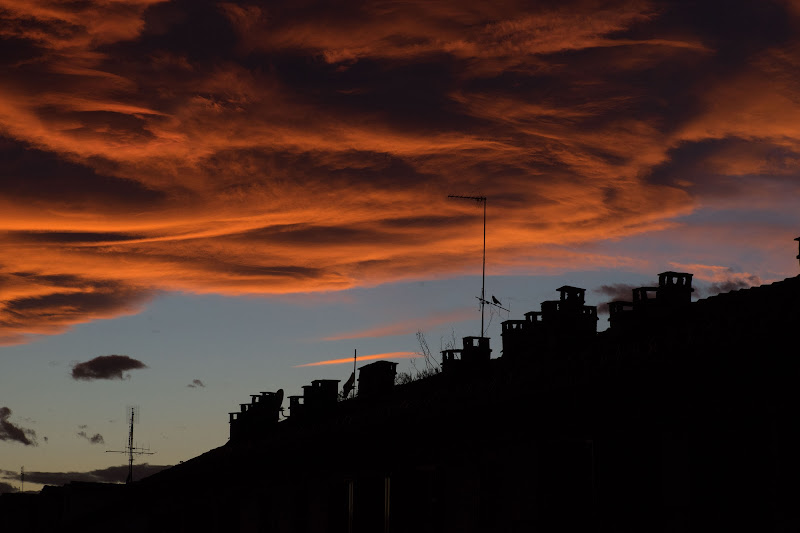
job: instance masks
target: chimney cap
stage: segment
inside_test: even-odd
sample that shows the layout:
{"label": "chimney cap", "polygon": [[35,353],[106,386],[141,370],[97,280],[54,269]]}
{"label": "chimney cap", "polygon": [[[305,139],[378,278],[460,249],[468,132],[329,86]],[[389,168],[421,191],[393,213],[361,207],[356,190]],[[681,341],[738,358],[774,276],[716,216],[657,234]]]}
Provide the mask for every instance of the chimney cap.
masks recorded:
{"label": "chimney cap", "polygon": [[558,288],[557,291],[584,291],[587,289],[568,285],[564,285],[564,286]]}

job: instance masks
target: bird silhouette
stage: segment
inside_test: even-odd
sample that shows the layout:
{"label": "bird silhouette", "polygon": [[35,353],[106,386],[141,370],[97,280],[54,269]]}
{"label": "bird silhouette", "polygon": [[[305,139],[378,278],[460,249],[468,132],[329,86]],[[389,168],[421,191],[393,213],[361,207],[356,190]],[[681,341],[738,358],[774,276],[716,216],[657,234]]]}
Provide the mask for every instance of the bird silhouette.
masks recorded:
{"label": "bird silhouette", "polygon": [[492,296],[492,300],[494,304],[498,305],[502,305],[500,301],[493,295]]}

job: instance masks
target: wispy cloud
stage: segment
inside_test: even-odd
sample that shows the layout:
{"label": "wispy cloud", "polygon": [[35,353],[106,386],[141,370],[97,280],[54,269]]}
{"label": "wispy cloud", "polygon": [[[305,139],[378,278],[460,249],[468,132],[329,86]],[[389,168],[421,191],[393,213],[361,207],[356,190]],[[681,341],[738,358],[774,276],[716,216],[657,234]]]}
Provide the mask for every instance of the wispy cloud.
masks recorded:
{"label": "wispy cloud", "polygon": [[[591,250],[591,245],[666,230],[681,224],[688,239],[710,230],[709,222],[684,218],[698,209],[736,211],[732,231],[710,240],[709,254],[740,246],[754,207],[779,206],[784,217],[769,227],[771,235],[795,232],[797,216],[785,200],[800,195],[800,70],[797,8],[784,1],[728,2],[721,20],[713,3],[698,5],[676,1],[616,0],[602,4],[573,0],[558,3],[474,2],[465,10],[461,2],[344,2],[293,9],[242,2],[89,1],[65,3],[0,1],[0,35],[6,43],[0,99],[0,241],[5,251],[0,269],[0,345],[26,342],[38,335],[60,334],[76,324],[138,312],[161,290],[236,295],[324,292],[415,278],[453,276],[469,272],[482,246],[482,219],[474,207],[446,200],[450,192],[488,194],[487,251],[498,271],[605,267],[623,260]],[[337,339],[396,334],[388,329],[331,336]],[[747,243],[755,253],[768,250],[762,238]],[[186,39],[201,27],[205,39]]]}
{"label": "wispy cloud", "polygon": [[707,295],[712,295],[755,286],[763,284],[761,278],[755,274],[743,272],[736,272],[733,268],[716,265],[692,264],[686,264],[672,263],[673,267],[689,272],[693,272],[696,278],[711,283],[707,289]]}
{"label": "wispy cloud", "polygon": [[[45,485],[62,485],[74,481],[109,483],[121,483],[126,480],[128,472],[128,465],[122,465],[83,472],[57,472],[25,471],[25,481],[27,482]],[[170,467],[169,466],[153,465],[146,463],[135,465],[135,474],[138,480]],[[5,470],[0,472],[0,476],[7,480],[19,479],[19,472]]]}
{"label": "wispy cloud", "polygon": [[[421,354],[414,352],[388,352],[386,353],[358,356],[357,355],[356,362],[359,362],[384,359],[401,359],[422,357]],[[304,367],[328,365],[341,364],[351,364],[354,362],[354,358],[341,358],[304,364],[295,366],[295,368]]]}
{"label": "wispy cloud", "polygon": [[192,388],[205,388],[206,386],[204,382],[198,379],[194,379],[191,383],[187,385],[187,387]]}
{"label": "wispy cloud", "polygon": [[85,439],[91,444],[104,444],[105,442],[103,437],[101,434],[97,433],[91,436],[84,431],[79,431],[76,435]]}
{"label": "wispy cloud", "polygon": [[603,285],[593,291],[594,292],[603,295],[609,300],[598,305],[598,313],[605,314],[609,313],[609,307],[608,303],[612,301],[632,301],[632,293],[633,289],[642,286],[654,286],[653,282],[648,284],[640,285],[619,284]]}
{"label": "wispy cloud", "polygon": [[759,277],[755,275],[745,275],[733,276],[724,281],[716,283],[712,283],[708,290],[708,294],[712,295],[731,291],[744,289],[760,285],[761,281]]}
{"label": "wispy cloud", "polygon": [[36,432],[31,429],[24,428],[13,423],[9,419],[12,414],[12,410],[5,406],[0,408],[0,441],[8,441],[17,442],[29,446],[37,446],[36,437]]}

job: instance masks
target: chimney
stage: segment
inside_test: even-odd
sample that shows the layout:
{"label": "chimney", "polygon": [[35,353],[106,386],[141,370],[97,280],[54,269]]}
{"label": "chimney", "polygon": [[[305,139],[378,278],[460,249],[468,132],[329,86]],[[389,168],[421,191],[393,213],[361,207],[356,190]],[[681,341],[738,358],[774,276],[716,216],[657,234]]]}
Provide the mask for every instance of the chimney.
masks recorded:
{"label": "chimney", "polygon": [[363,366],[359,370],[359,386],[358,393],[359,397],[366,396],[378,396],[390,393],[394,386],[394,382],[398,363],[380,360]]}
{"label": "chimney", "polygon": [[687,304],[691,303],[691,295],[694,290],[692,287],[692,281],[693,275],[689,273],[684,273],[668,271],[659,274],[659,285],[657,291],[657,299],[660,304],[674,306]]}
{"label": "chimney", "polygon": [[[800,248],[800,237],[796,237],[798,238],[793,239],[799,242],[798,243],[798,244]],[[800,252],[797,256],[797,258],[800,262]]]}

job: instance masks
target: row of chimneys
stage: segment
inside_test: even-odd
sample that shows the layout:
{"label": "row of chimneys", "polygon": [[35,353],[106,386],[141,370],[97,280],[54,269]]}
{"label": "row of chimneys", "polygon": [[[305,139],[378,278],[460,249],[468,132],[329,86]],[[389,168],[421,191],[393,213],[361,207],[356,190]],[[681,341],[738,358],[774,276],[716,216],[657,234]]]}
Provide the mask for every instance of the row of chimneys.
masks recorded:
{"label": "row of chimneys", "polygon": [[[276,392],[262,392],[258,395],[251,395],[251,402],[247,404],[240,404],[240,412],[229,412],[230,440],[236,440],[265,436],[273,425],[277,423],[282,412],[283,390]],[[289,396],[289,418],[297,420],[305,418],[317,418],[329,412],[336,406],[339,397],[338,384],[340,380],[323,379],[314,381],[309,385],[303,385],[303,395]],[[375,397],[390,391],[394,385],[397,363],[386,361],[376,361],[359,368],[359,397]]]}
{"label": "row of chimneys", "polygon": [[[502,322],[503,356],[525,355],[531,348],[532,335],[544,332],[552,332],[557,336],[580,340],[592,338],[597,332],[597,307],[585,305],[585,289],[569,286],[559,287],[560,299],[542,302],[541,310],[525,313],[525,320],[509,320]],[[674,311],[692,302],[692,274],[668,271],[660,273],[658,287],[641,287],[632,289],[632,301],[614,301],[609,303],[610,329],[624,331],[629,327],[636,327],[638,318],[662,314],[675,316]],[[279,420],[279,415],[282,411],[283,391],[265,392],[251,396],[251,404],[240,404],[241,411],[230,413],[231,441],[248,436],[258,436]],[[338,387],[339,380],[314,380],[311,384],[303,386],[303,396],[289,396],[290,418],[299,419],[318,416],[331,410],[336,404],[339,396]],[[470,336],[462,339],[462,349],[446,349],[441,352],[443,371],[451,372],[458,369],[481,369],[491,359],[490,338]],[[390,391],[394,385],[397,362],[377,361],[359,368],[359,396],[375,396]],[[800,253],[800,236],[798,243]]]}
{"label": "row of chimneys", "polygon": [[[597,333],[597,307],[585,305],[585,289],[569,286],[557,288],[561,299],[542,302],[541,312],[525,312],[525,320],[507,320],[502,323],[503,355],[512,358],[530,353],[537,333],[551,332],[560,339],[569,338],[573,340],[590,339]],[[692,286],[692,275],[687,273],[665,272],[659,275],[659,287],[642,287],[633,289],[633,302],[614,301],[610,303],[612,328],[631,314],[657,310],[669,310],[691,302]],[[263,436],[278,419],[282,408],[283,392],[251,395],[251,404],[241,404],[241,412],[230,414],[231,440],[249,437]],[[338,384],[340,380],[320,379],[302,387],[303,395],[289,396],[289,410],[291,419],[316,418],[330,412],[335,406],[339,397]],[[491,360],[491,350],[488,337],[469,336],[462,339],[463,348],[442,350],[442,367],[444,372],[479,371]],[[394,385],[397,362],[377,361],[359,368],[359,397],[378,395],[390,391]]]}

